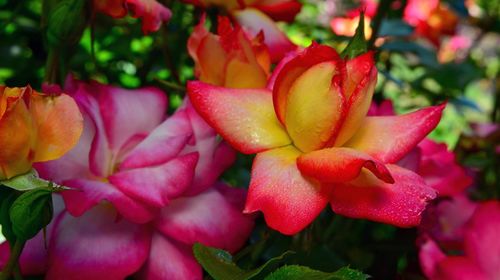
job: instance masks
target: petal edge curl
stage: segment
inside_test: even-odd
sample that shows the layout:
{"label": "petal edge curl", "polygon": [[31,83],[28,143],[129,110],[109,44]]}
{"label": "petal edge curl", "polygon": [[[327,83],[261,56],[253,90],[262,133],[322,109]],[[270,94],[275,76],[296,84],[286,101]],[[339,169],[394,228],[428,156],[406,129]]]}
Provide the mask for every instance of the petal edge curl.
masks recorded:
{"label": "petal edge curl", "polygon": [[272,97],[270,91],[263,89],[230,89],[211,85],[201,82],[188,82],[188,95],[194,107],[201,116],[227,141],[235,148],[241,152],[247,154],[251,154],[286,145],[291,143],[289,136],[276,118],[272,103]]}

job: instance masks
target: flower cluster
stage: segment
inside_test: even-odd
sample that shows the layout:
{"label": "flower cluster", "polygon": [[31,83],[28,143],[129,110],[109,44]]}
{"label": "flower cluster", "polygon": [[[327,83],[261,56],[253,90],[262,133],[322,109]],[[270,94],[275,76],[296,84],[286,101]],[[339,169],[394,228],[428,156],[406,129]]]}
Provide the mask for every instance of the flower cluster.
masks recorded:
{"label": "flower cluster", "polygon": [[[328,30],[321,30],[317,20],[306,16],[314,9],[310,3],[294,0],[99,0],[44,1],[40,12],[43,44],[48,51],[42,94],[29,87],[0,87],[0,223],[5,240],[0,243],[0,280],[32,275],[52,280],[107,279],[205,279],[203,268],[215,279],[250,278],[281,279],[279,275],[293,275],[298,279],[335,278],[339,275],[286,264],[286,254],[273,259],[273,254],[291,249],[300,251],[293,263],[309,263],[309,255],[333,257],[377,273],[368,264],[351,262],[357,250],[334,245],[346,235],[375,228],[378,233],[362,235],[365,241],[389,239],[408,232],[393,227],[418,227],[409,247],[418,249],[421,273],[430,279],[498,279],[500,262],[500,243],[495,239],[500,227],[500,206],[497,187],[480,192],[481,184],[492,186],[499,175],[483,166],[496,167],[498,161],[487,157],[499,154],[497,124],[470,124],[470,134],[454,141],[433,140],[431,133],[453,108],[461,115],[467,106],[497,118],[498,108],[482,111],[460,95],[466,84],[448,75],[453,62],[463,62],[474,45],[469,37],[443,38],[457,34],[460,19],[452,5],[439,0],[360,1],[362,9],[348,10],[345,17],[330,17],[342,5],[329,0]],[[120,41],[108,40],[124,46],[119,56],[103,55],[116,44],[95,43],[101,34],[93,27],[111,19],[98,13],[121,19],[127,15],[140,19],[144,40],[125,41],[127,32],[141,32],[125,26],[132,21],[117,21]],[[475,168],[460,166],[465,154],[480,150],[482,158],[469,160]],[[422,90],[424,98],[401,105],[405,101]],[[336,35],[354,36],[345,48],[342,37],[332,36],[331,27]],[[496,64],[486,70],[488,77],[495,77]],[[117,67],[128,75],[108,75]],[[79,70],[77,64],[92,56],[92,60]],[[163,52],[166,65],[152,56]],[[306,15],[295,20],[304,3]],[[475,70],[468,69],[454,73],[466,76]],[[277,239],[284,241],[274,248],[266,248]],[[423,46],[407,41],[422,37]],[[362,273],[353,273],[353,279],[366,279]],[[438,95],[451,83],[445,98]],[[411,108],[404,115],[395,113],[403,108]],[[404,27],[393,35],[386,30]],[[117,81],[134,89],[114,86]],[[368,259],[385,252],[367,253]],[[470,68],[483,65],[469,60]],[[150,59],[135,59],[150,52]],[[435,135],[446,133],[440,125]],[[271,272],[280,261],[285,265]],[[9,22],[6,29],[16,31]],[[262,262],[262,268],[250,268]]]}
{"label": "flower cluster", "polygon": [[[141,279],[201,279],[201,269],[191,253],[190,246],[196,242],[235,251],[243,245],[253,226],[253,219],[241,213],[245,192],[241,189],[234,189],[217,180],[219,176],[234,160],[234,151],[215,137],[215,133],[194,111],[188,102],[171,116],[165,119],[167,101],[165,96],[160,90],[153,88],[127,90],[92,82],[88,84],[68,77],[65,89],[76,101],[83,115],[84,121],[83,135],[75,148],[58,160],[36,165],[37,169],[42,177],[69,187],[73,190],[62,192],[62,201],[56,201],[56,217],[48,230],[48,250],[44,249],[43,232],[28,243],[21,259],[21,271],[27,275],[45,274],[50,279],[122,279],[132,274],[140,275]],[[8,246],[4,242],[3,254],[8,256]],[[168,266],[163,263],[168,258]]]}

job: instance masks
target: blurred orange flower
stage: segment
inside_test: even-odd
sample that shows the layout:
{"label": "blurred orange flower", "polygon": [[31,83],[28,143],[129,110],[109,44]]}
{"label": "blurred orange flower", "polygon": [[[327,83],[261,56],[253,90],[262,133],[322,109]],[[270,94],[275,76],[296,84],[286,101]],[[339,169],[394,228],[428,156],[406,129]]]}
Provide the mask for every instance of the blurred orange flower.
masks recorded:
{"label": "blurred orange flower", "polygon": [[74,100],[67,95],[52,96],[37,92],[29,86],[20,88],[11,88],[0,85],[0,180],[7,179],[26,172],[30,170],[32,163],[53,160],[59,158],[72,148],[78,141],[83,129],[83,118]]}
{"label": "blurred orange flower", "polygon": [[195,28],[188,41],[188,50],[195,63],[197,77],[202,81],[215,85],[223,86],[233,88],[263,88],[266,86],[271,64],[269,51],[263,40],[263,32],[259,33],[255,38],[249,39],[240,26],[232,27],[228,17],[220,17],[218,27],[218,35],[209,32],[204,28],[205,18],[203,17],[201,21]]}

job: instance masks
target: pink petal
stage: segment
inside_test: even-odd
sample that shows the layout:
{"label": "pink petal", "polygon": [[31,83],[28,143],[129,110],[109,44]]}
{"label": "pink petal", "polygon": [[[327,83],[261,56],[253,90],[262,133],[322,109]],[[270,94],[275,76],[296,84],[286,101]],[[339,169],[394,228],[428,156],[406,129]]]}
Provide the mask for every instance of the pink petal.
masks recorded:
{"label": "pink petal", "polygon": [[134,168],[145,167],[164,163],[172,159],[180,153],[187,143],[193,132],[191,130],[188,117],[184,110],[179,110],[157,127],[140,143],[126,156],[120,165],[120,170],[124,170]]}
{"label": "pink petal", "polygon": [[412,171],[416,173],[418,173],[418,169],[420,165],[421,155],[421,149],[417,146],[408,153],[400,160],[397,163],[397,165],[404,168]]}
{"label": "pink petal", "polygon": [[[253,227],[253,217],[242,214],[244,199],[246,192],[242,189],[235,189],[218,182],[218,185],[196,196],[190,197],[185,197],[174,200],[168,207],[163,208],[161,215],[156,222],[156,227],[164,234],[171,238],[189,245],[200,242],[205,245],[215,247],[234,252],[242,247],[250,234]],[[234,192],[225,191],[224,193],[217,190],[219,189],[230,189]],[[235,205],[231,203],[230,198],[232,201],[239,200],[239,205]]]}
{"label": "pink petal", "polygon": [[436,127],[440,120],[445,104],[425,108],[415,112],[399,116],[369,117],[365,119],[364,123],[356,133],[344,146],[359,150],[368,154],[385,163],[392,163],[396,162],[409,152],[429,133]]}
{"label": "pink petal", "polygon": [[216,182],[219,176],[233,163],[236,158],[236,152],[225,142],[218,138],[214,129],[207,124],[195,110],[187,98],[184,109],[186,111],[194,134],[194,145],[188,145],[184,148],[183,153],[198,152],[200,156],[195,171],[195,176],[191,185],[185,195],[194,195],[205,190]]}
{"label": "pink petal", "polygon": [[431,140],[425,139],[418,145],[422,152],[422,156],[418,171],[417,173],[422,176],[429,185],[438,191],[440,196],[450,196],[459,194],[472,184],[472,178],[467,175],[462,167],[456,163],[454,152],[448,151],[446,144],[439,144]]}
{"label": "pink petal", "polygon": [[244,212],[249,213],[258,211],[262,211],[265,219],[268,226],[285,234],[291,235],[297,233],[311,223],[319,214],[324,208],[327,203],[327,195],[320,185],[303,177],[297,167],[296,163],[296,159],[300,156],[300,152],[292,146],[287,146],[257,154],[253,164],[251,180],[246,204]]}
{"label": "pink petal", "polygon": [[98,206],[89,211],[79,218],[75,218],[67,214],[61,217],[54,229],[54,237],[49,249],[49,269],[45,278],[54,280],[59,279],[85,280],[89,279],[120,280],[138,271],[146,260],[150,251],[151,233],[147,226],[133,224],[123,219],[117,221],[117,212],[110,206]]}
{"label": "pink petal", "polygon": [[469,259],[464,257],[449,257],[444,260],[440,263],[436,269],[436,277],[430,279],[449,280],[469,280],[473,279],[478,280],[485,280],[496,279],[491,277],[484,273],[478,265]]}
{"label": "pink petal", "polygon": [[465,229],[465,252],[470,259],[476,262],[481,269],[483,271],[493,279],[498,278],[500,275],[499,266],[500,268],[500,241],[498,238],[498,234],[500,231],[500,201],[488,201],[490,202],[481,203],[471,218]]}
{"label": "pink petal", "polygon": [[275,21],[281,21],[292,22],[297,14],[301,11],[302,5],[299,1],[294,0],[282,1],[275,1],[269,0],[271,1],[260,1],[258,5],[252,6],[268,15]]}
{"label": "pink petal", "polygon": [[133,90],[129,90],[95,83],[92,88],[99,92],[99,106],[111,150],[116,151],[124,145],[126,141],[137,134],[144,134],[146,135],[163,121],[167,107],[167,102],[166,95],[158,89],[154,88],[145,88]]}
{"label": "pink petal", "polygon": [[120,190],[134,198],[138,199],[153,207],[164,207],[171,199],[176,197],[183,193],[191,184],[196,164],[198,160],[198,153],[191,153],[186,155],[178,157],[163,164],[158,166],[146,167],[118,172],[109,177],[110,183],[114,185]]}
{"label": "pink petal", "polygon": [[266,88],[272,91],[274,90],[274,86],[276,82],[276,80],[278,76],[286,65],[292,60],[300,54],[301,53],[298,49],[294,51],[292,51],[287,53],[274,68],[272,73],[268,80],[268,84],[267,84]]}
{"label": "pink petal", "polygon": [[150,221],[154,214],[154,210],[146,205],[131,198],[122,192],[116,187],[108,183],[84,179],[74,179],[63,182],[64,185],[76,189],[62,192],[62,193],[68,212],[75,216],[80,216],[96,205],[105,200],[112,203],[117,209],[121,215],[130,220],[137,223],[144,223]]}
{"label": "pink petal", "polygon": [[391,100],[383,100],[382,102],[378,104],[374,101],[371,104],[369,110],[367,114],[369,116],[392,116],[397,114],[394,111],[393,105]]}
{"label": "pink petal", "polygon": [[158,233],[154,233],[152,239],[152,243],[149,258],[137,276],[137,279],[149,280],[180,279],[201,280],[203,275],[201,267],[196,261],[192,253],[191,247],[171,240]]}
{"label": "pink petal", "polygon": [[[110,167],[112,166],[112,154],[109,148],[109,143],[107,138],[106,131],[100,110],[99,111],[100,106],[95,96],[98,91],[93,86],[82,83],[77,83],[77,91],[73,93],[73,95],[83,113],[88,115],[92,121],[94,126],[94,137],[91,144],[89,155],[89,167],[91,172],[95,175],[105,177],[111,173]],[[88,129],[88,126],[83,129]]]}
{"label": "pink petal", "polygon": [[138,18],[142,18],[142,30],[144,34],[156,31],[160,28],[162,22],[166,22],[170,19],[172,14],[170,10],[166,7],[154,0],[124,0],[128,8],[132,13],[134,17]]}
{"label": "pink petal", "polygon": [[427,239],[420,247],[419,256],[420,265],[423,272],[427,277],[433,279],[436,275],[436,271],[438,266],[440,262],[446,258],[446,256],[441,250],[437,244],[431,239]]}
{"label": "pink petal", "polygon": [[394,180],[388,170],[383,163],[361,152],[347,148],[328,148],[304,154],[298,158],[297,165],[302,174],[326,183],[340,183],[350,181],[356,178],[364,167],[369,170],[380,179],[388,183],[394,183]]}
{"label": "pink petal", "polygon": [[286,132],[277,119],[274,112],[271,93],[267,90],[263,89],[231,89],[214,86],[200,82],[190,82],[188,85],[188,93],[191,101],[194,107],[203,118],[234,147],[243,153],[250,154],[273,148],[290,144],[291,142]]}
{"label": "pink petal", "polygon": [[243,26],[244,30],[249,33],[249,37],[255,37],[259,32],[264,31],[264,43],[268,46],[272,62],[278,62],[287,53],[296,49],[297,48],[278,27],[273,20],[259,10],[252,8],[247,8],[242,10],[233,11],[233,15],[242,27]]}
{"label": "pink petal", "polygon": [[394,225],[402,227],[409,227],[419,225],[422,212],[425,208],[428,202],[436,197],[435,191],[431,188],[427,186],[422,178],[416,174],[410,171],[394,165],[386,165],[393,177],[395,182],[394,184],[388,184],[378,179],[371,173],[363,171],[358,178],[350,182],[336,185],[332,187],[331,200],[331,204],[332,210],[338,214],[356,218],[362,218]]}

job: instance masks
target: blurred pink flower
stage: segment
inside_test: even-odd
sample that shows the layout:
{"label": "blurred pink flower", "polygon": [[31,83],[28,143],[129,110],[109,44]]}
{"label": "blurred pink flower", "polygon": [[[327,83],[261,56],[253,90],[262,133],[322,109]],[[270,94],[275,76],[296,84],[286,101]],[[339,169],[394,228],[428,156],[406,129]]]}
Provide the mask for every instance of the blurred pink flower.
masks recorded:
{"label": "blurred pink flower", "polygon": [[93,0],[93,7],[95,11],[104,13],[115,18],[121,18],[126,16],[129,11],[132,12],[133,17],[142,18],[142,30],[144,34],[156,31],[160,28],[162,22],[165,22],[169,20],[171,16],[171,11],[167,8],[155,0]]}
{"label": "blurred pink flower", "polygon": [[[442,35],[451,35],[455,34],[456,27],[458,23],[458,16],[444,4],[441,4],[439,0],[408,0],[405,8],[403,12],[403,20],[407,23],[415,28],[415,34],[426,38],[437,47],[439,47]],[[365,10],[365,34],[368,39],[371,35],[372,31],[370,27],[371,20],[375,16],[378,4],[378,1],[372,0],[362,0],[358,8],[347,11],[345,17],[334,17],[330,23],[332,29],[335,34],[343,36],[353,36],[357,27],[361,10]],[[398,0],[391,4],[391,9],[398,9],[401,4]]]}
{"label": "blurred pink flower", "polygon": [[[453,214],[450,210],[444,212],[446,216],[439,216],[439,219],[450,221],[459,220],[459,231],[455,231],[459,238],[463,238],[460,249],[452,249],[453,254],[448,254],[439,242],[428,235],[423,237],[420,246],[419,256],[422,269],[425,275],[432,280],[436,279],[445,280],[464,280],[468,279],[481,280],[492,280],[500,278],[500,242],[498,238],[498,232],[500,232],[500,201],[490,201],[478,204],[471,216],[469,207],[462,208],[458,205],[452,208]],[[471,217],[467,219],[462,219],[467,216]],[[458,220],[456,216],[460,217]]]}
{"label": "blurred pink flower", "polygon": [[[217,139],[215,132],[197,114],[188,102],[165,120],[167,102],[165,94],[154,88],[127,90],[92,82],[88,84],[71,79],[66,82],[66,91],[75,98],[84,116],[84,132],[77,147],[59,160],[36,166],[41,176],[75,189],[61,193],[66,209],[61,209],[49,229],[49,247],[47,252],[39,252],[43,247],[43,239],[39,237],[28,243],[26,256],[22,258],[21,267],[23,274],[46,274],[47,279],[122,279],[135,273],[142,279],[202,279],[202,271],[191,253],[191,246],[196,242],[225,249],[234,252],[244,244],[253,226],[253,218],[242,214],[246,191],[242,189],[235,189],[217,181],[218,176],[235,160],[235,152],[225,143]],[[7,248],[4,244],[2,254],[7,254]],[[42,262],[33,269],[32,263]]]}
{"label": "blurred pink flower", "polygon": [[[398,164],[412,170],[424,178],[425,182],[431,187],[438,191],[438,196],[452,196],[463,192],[466,188],[470,186],[472,182],[472,178],[466,174],[465,170],[456,161],[455,154],[447,149],[446,143],[438,143],[427,138],[418,144],[416,148],[405,157]],[[388,116],[395,115],[391,100],[385,100],[378,105],[373,102],[367,115],[378,116]]]}
{"label": "blurred pink flower", "polygon": [[458,16],[444,4],[437,0],[409,0],[404,10],[403,19],[409,24],[415,27],[415,33],[426,38],[438,48],[440,45],[441,37],[444,35],[451,35],[455,34],[456,29],[458,22]]}
{"label": "blurred pink flower", "polygon": [[472,40],[470,37],[463,35],[455,35],[448,40],[444,42],[444,43],[439,50],[438,56],[438,60],[442,63],[451,62],[449,61],[464,59],[463,53],[465,53],[472,45]]}

